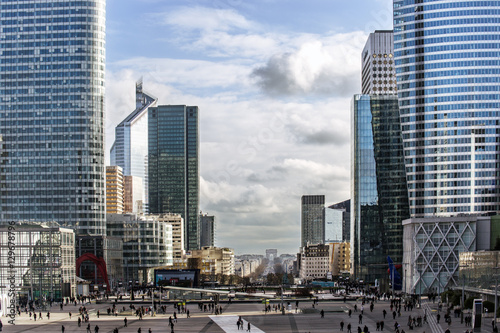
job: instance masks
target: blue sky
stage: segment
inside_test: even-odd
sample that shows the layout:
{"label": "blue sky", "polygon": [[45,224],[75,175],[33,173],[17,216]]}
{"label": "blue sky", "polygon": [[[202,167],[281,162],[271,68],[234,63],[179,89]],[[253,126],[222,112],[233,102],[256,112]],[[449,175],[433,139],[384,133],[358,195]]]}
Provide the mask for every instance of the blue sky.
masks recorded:
{"label": "blue sky", "polygon": [[107,155],[114,139],[114,126],[134,109],[134,82],[143,76],[145,90],[159,98],[159,103],[197,105],[200,109],[200,208],[217,219],[216,245],[234,248],[237,254],[250,253],[264,253],[266,248],[277,248],[280,253],[296,253],[300,242],[300,197],[305,194],[324,194],[329,204],[349,199],[349,139],[350,102],[352,95],[360,92],[360,54],[369,33],[377,29],[391,29],[391,0],[318,0],[300,1],[266,0],[247,1],[239,0],[187,1],[161,0],[107,0]]}

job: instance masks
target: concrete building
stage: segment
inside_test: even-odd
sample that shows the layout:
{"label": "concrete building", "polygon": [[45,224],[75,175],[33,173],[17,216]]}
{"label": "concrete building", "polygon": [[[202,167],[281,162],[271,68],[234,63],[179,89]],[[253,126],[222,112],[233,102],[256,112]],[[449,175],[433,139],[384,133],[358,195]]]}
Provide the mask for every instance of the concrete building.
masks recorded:
{"label": "concrete building", "polygon": [[500,30],[491,27],[497,23],[500,2],[467,1],[461,0],[438,2],[394,0],[394,55],[397,73],[399,107],[410,203],[411,218],[438,216],[446,217],[461,214],[487,214],[500,212],[500,188],[498,180],[498,168],[500,157],[498,153],[500,106],[500,94],[497,75],[500,71],[500,63],[496,58],[499,49]]}
{"label": "concrete building", "polygon": [[[0,254],[0,285],[6,288],[3,292],[6,294],[10,293],[11,277],[14,276],[15,294],[17,301],[25,302],[29,300],[35,300],[42,304],[46,304],[51,299],[59,301],[64,297],[76,296],[75,253],[75,235],[73,229],[63,228],[56,223],[31,223],[16,223],[0,226]],[[15,268],[11,270],[11,263]],[[11,256],[8,251],[13,251]]]}
{"label": "concrete building", "polygon": [[338,242],[336,243],[329,243],[331,256],[330,265],[331,265],[330,270],[333,276],[338,276],[344,274],[350,274],[350,244],[347,242]]}
{"label": "concrete building", "polygon": [[200,213],[200,243],[201,247],[215,247],[215,216],[210,216],[206,214]]}
{"label": "concrete building", "polygon": [[180,268],[184,268],[186,263],[185,261],[184,230],[184,221],[180,214],[166,213],[168,214],[162,214],[157,216],[159,221],[171,225],[172,229],[172,254],[173,265],[177,265],[176,267]]}
{"label": "concrete building", "polygon": [[392,30],[378,30],[373,33],[370,33],[369,37],[362,52],[362,94],[381,95],[393,95],[397,93],[396,74],[394,60],[394,39]]}
{"label": "concrete building", "polygon": [[107,230],[108,236],[123,239],[123,261],[124,273],[126,281],[139,281],[139,283],[144,283],[148,282],[148,269],[155,267],[166,265],[173,262],[172,239],[172,225],[160,221],[158,216],[150,215],[124,214],[107,214]]}
{"label": "concrete building", "polygon": [[402,142],[399,121],[399,113],[397,96],[392,95],[355,95],[352,101],[351,130],[351,203],[351,272],[356,279],[360,279],[373,284],[377,279],[383,288],[388,288],[389,282],[387,272],[387,257],[390,256],[394,263],[401,264],[403,257],[403,232],[402,221],[409,217],[408,199]]}
{"label": "concrete building", "polygon": [[[147,212],[148,196],[148,165],[147,161],[148,147],[148,111],[150,107],[155,107],[158,99],[143,90],[143,83],[141,78],[136,84],[136,101],[135,110],[131,113],[119,124],[115,127],[115,140],[110,151],[110,156],[111,164],[120,166],[123,170],[124,176],[133,176],[141,179],[142,185],[142,190],[134,193],[143,193],[141,198],[135,198],[134,202],[141,200],[144,212]],[[127,210],[127,212],[140,213],[137,211],[131,211]],[[134,190],[138,190],[138,182],[137,186]]]}
{"label": "concrete building", "polygon": [[64,0],[40,1],[10,0],[0,0],[1,12],[0,23],[2,27],[0,61],[1,84],[0,113],[1,117],[0,128],[2,178],[0,210],[0,223],[5,224],[11,221],[25,221],[56,222],[75,229],[77,234],[105,235],[105,198],[104,123],[105,115],[105,49],[106,43],[105,0],[70,1]]}
{"label": "concrete building", "polygon": [[300,270],[299,277],[304,280],[310,281],[316,279],[325,279],[331,273],[330,256],[330,246],[327,244],[317,244],[303,247],[300,257]]}
{"label": "concrete building", "polygon": [[325,195],[304,195],[301,199],[301,246],[303,247],[309,244],[319,244],[324,242],[324,213]]}
{"label": "concrete building", "polygon": [[163,105],[149,108],[148,126],[149,136],[148,144],[149,192],[149,211],[154,214],[174,213],[181,214],[184,220],[185,245],[187,250],[194,250],[199,249],[200,241],[199,208],[199,147],[198,106],[174,105]]}
{"label": "concrete building", "polygon": [[144,199],[144,190],[143,179],[139,177],[133,176],[124,176],[124,193],[123,197],[124,203],[124,213],[131,213],[140,214],[144,213],[145,204]]}
{"label": "concrete building", "polygon": [[195,267],[200,269],[200,274],[205,275],[210,275],[214,276],[219,274],[226,275],[235,275],[235,269],[234,250],[228,248],[208,247],[204,247],[203,249],[190,251],[185,254],[188,259],[199,259],[200,267]]}
{"label": "concrete building", "polygon": [[123,177],[122,168],[118,166],[106,166],[106,214],[122,214],[124,210],[124,184]]}

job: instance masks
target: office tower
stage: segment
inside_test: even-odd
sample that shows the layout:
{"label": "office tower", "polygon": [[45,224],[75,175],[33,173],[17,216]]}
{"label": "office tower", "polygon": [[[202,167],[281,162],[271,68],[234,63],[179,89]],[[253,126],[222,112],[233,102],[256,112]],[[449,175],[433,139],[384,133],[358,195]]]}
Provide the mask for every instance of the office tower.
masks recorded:
{"label": "office tower", "polygon": [[199,146],[198,123],[198,107],[181,105],[165,105],[149,108],[149,148],[148,152],[149,174],[149,211],[154,214],[177,213],[184,217],[186,250],[198,249],[200,240],[199,215]]}
{"label": "office tower", "polygon": [[124,203],[124,213],[144,213],[143,204],[144,194],[143,179],[139,177],[131,176],[124,176],[124,193],[123,197]]}
{"label": "office tower", "polygon": [[325,218],[324,233],[325,231],[324,243],[333,243],[342,242],[343,234],[343,219],[345,210],[337,209],[333,209],[329,207],[325,207]]}
{"label": "office tower", "polygon": [[303,247],[309,245],[320,244],[324,244],[324,211],[325,195],[303,195],[301,199],[301,246]]}
{"label": "office tower", "polygon": [[397,95],[355,95],[352,102],[351,115],[351,229],[351,253],[352,273],[357,278],[372,282],[376,279],[387,281],[387,255],[396,263],[401,263],[403,254],[402,243],[402,221],[409,217],[408,202],[400,128]]}
{"label": "office tower", "polygon": [[124,184],[123,177],[122,168],[118,166],[106,166],[106,211],[109,215],[110,213],[117,214],[122,214],[124,209]]}
{"label": "office tower", "polygon": [[397,90],[393,53],[393,31],[382,30],[378,30],[370,34],[362,53],[362,94],[395,94]]}
{"label": "office tower", "polygon": [[498,57],[500,50],[500,29],[498,29],[500,5],[497,1],[458,0],[454,1],[412,1],[394,0],[394,51],[397,74],[399,104],[411,214],[412,218],[466,214],[485,214],[499,211],[499,165],[498,142],[500,138],[500,103],[499,82],[500,64]]}
{"label": "office tower", "polygon": [[115,141],[110,151],[110,156],[111,164],[122,167],[124,176],[133,176],[141,178],[143,183],[143,198],[141,198],[144,211],[147,212],[148,201],[148,173],[147,169],[148,139],[148,108],[156,105],[158,99],[143,90],[143,83],[141,78],[136,84],[136,109],[130,114],[119,124],[115,127]]}
{"label": "office tower", "polygon": [[211,247],[215,246],[215,216],[210,216],[206,214],[200,213],[200,248],[205,247]]}
{"label": "office tower", "polygon": [[350,211],[351,205],[350,200],[346,200],[332,205],[327,208],[341,210],[343,211],[342,220],[342,241],[345,242],[350,242]]}
{"label": "office tower", "polygon": [[40,1],[0,0],[1,11],[0,66],[0,137],[1,147],[0,166],[0,222],[25,220],[46,221],[56,221],[63,225],[75,228],[77,234],[105,234],[104,106],[105,40],[105,0],[70,1],[64,0]]}

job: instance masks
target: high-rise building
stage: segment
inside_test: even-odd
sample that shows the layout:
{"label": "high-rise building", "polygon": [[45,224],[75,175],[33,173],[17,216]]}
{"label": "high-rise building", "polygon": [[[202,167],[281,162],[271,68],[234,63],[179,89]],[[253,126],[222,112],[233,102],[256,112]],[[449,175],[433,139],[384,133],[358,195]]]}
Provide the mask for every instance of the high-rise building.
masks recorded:
{"label": "high-rise building", "polygon": [[144,204],[143,200],[144,198],[144,194],[143,179],[139,177],[133,176],[124,176],[124,193],[123,197],[124,203],[124,213],[144,213]]}
{"label": "high-rise building", "polygon": [[136,84],[136,109],[130,114],[119,124],[115,127],[115,141],[110,151],[110,156],[111,164],[122,167],[124,176],[134,176],[142,179],[143,187],[143,198],[141,198],[143,206],[145,212],[147,212],[148,198],[148,172],[147,168],[148,140],[148,109],[156,105],[158,99],[143,90],[143,83],[141,78]]}
{"label": "high-rise building", "polygon": [[200,241],[199,214],[199,146],[198,123],[198,107],[182,105],[165,105],[149,108],[149,145],[148,152],[149,174],[149,211],[154,214],[173,213],[178,213],[184,218],[185,228],[184,228],[186,249],[191,250],[198,249]]}
{"label": "high-rise building", "polygon": [[303,247],[309,244],[313,245],[316,244],[323,244],[325,235],[324,224],[325,219],[324,217],[325,211],[324,213],[325,195],[303,195],[301,199],[301,246]]}
{"label": "high-rise building", "polygon": [[64,0],[38,1],[12,0],[0,0],[1,11],[0,64],[0,140],[2,153],[0,157],[0,222],[25,220],[56,221],[62,225],[72,227],[80,234],[105,234],[105,175],[104,154],[105,34],[105,0],[70,1]]}
{"label": "high-rise building", "polygon": [[184,231],[184,221],[180,214],[166,213],[158,216],[158,220],[161,222],[170,224],[172,227],[172,240],[173,260],[173,264],[177,265],[181,265],[184,261],[185,250]]}
{"label": "high-rise building", "polygon": [[200,247],[215,247],[215,216],[210,216],[207,214],[203,215],[204,214],[200,213]]}
{"label": "high-rise building", "polygon": [[397,90],[393,51],[393,30],[378,30],[370,34],[362,53],[362,94],[372,94],[377,95],[395,94]]}
{"label": "high-rise building", "polygon": [[342,241],[345,242],[350,242],[350,211],[351,205],[350,200],[346,200],[332,205],[327,208],[338,210],[342,210],[343,211],[342,220]]}
{"label": "high-rise building", "polygon": [[397,95],[355,95],[352,102],[351,117],[351,224],[351,255],[352,273],[355,277],[373,283],[376,279],[387,281],[387,255],[396,263],[401,263],[403,254],[402,243],[403,234],[402,221],[409,217],[408,200],[400,128]]}
{"label": "high-rise building", "polygon": [[500,158],[498,151],[500,116],[500,63],[499,22],[500,2],[472,0],[438,1],[394,0],[394,53],[397,75],[399,104],[410,205],[411,218],[465,214],[484,214],[500,211],[499,201],[500,175],[498,169]]}
{"label": "high-rise building", "polygon": [[325,207],[325,224],[324,228],[325,234],[324,243],[335,243],[342,242],[343,234],[343,217],[346,210],[337,209],[333,209],[329,207]]}
{"label": "high-rise building", "polygon": [[122,168],[118,166],[106,166],[106,212],[116,214],[122,214],[124,210],[124,181],[123,177]]}

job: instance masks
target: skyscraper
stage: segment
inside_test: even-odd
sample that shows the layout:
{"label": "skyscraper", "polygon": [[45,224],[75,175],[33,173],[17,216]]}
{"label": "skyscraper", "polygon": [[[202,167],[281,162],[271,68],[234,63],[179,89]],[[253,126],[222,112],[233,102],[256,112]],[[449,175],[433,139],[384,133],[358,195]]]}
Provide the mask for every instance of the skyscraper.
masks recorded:
{"label": "skyscraper", "polygon": [[378,30],[370,34],[362,53],[362,94],[395,94],[397,89],[396,84],[396,79],[393,54],[393,30]]}
{"label": "skyscraper", "polygon": [[143,91],[143,83],[140,79],[136,84],[136,109],[130,114],[119,124],[115,127],[115,141],[111,149],[110,154],[111,164],[122,167],[124,176],[130,176],[141,177],[143,184],[143,209],[147,211],[148,202],[148,173],[147,168],[148,140],[148,108],[156,105],[158,99]]}
{"label": "skyscraper", "polygon": [[199,249],[200,240],[199,213],[199,146],[198,123],[198,106],[164,105],[149,108],[149,146],[148,151],[149,173],[149,211],[154,214],[173,213],[181,214],[184,220],[185,226],[184,231],[187,250]]}
{"label": "skyscraper", "polygon": [[394,262],[401,263],[403,254],[402,242],[403,236],[402,221],[409,217],[408,200],[400,128],[397,95],[355,95],[352,102],[351,117],[351,221],[351,255],[352,273],[357,278],[372,282],[376,279],[387,281],[387,256],[391,257]]}
{"label": "skyscraper", "polygon": [[75,228],[77,233],[105,234],[104,104],[105,40],[105,0],[70,1],[64,0],[38,1],[12,0],[0,0],[1,11],[0,60],[0,140],[1,144],[0,169],[0,222],[15,220],[56,221]]}
{"label": "skyscraper", "polygon": [[215,216],[210,216],[207,214],[203,215],[200,211],[200,248],[205,247],[215,247]]}
{"label": "skyscraper", "polygon": [[303,247],[309,244],[313,245],[316,244],[324,244],[325,232],[325,218],[324,213],[325,195],[303,195],[301,199],[301,246]]}
{"label": "skyscraper", "polygon": [[454,1],[394,0],[394,50],[398,87],[398,93],[411,214],[412,217],[443,216],[462,214],[482,214],[500,211],[499,202],[500,181],[498,143],[500,139],[500,60],[500,1],[458,0]]}

